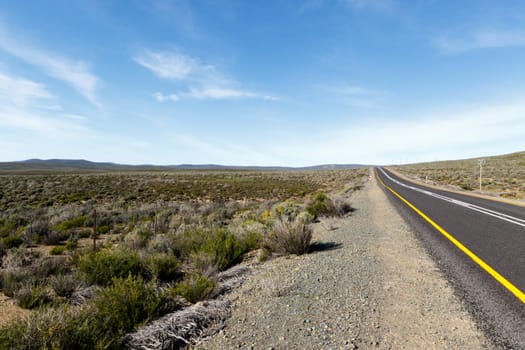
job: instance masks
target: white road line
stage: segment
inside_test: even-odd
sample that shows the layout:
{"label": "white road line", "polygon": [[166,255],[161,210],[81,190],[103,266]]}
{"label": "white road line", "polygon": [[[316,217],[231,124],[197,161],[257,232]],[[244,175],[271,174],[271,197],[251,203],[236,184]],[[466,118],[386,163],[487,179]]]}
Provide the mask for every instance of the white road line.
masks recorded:
{"label": "white road line", "polygon": [[520,226],[525,227],[525,220],[518,218],[496,211],[472,204],[455,199],[442,195],[426,190],[405,184],[395,179],[390,176],[381,168],[378,169],[390,180],[396,183],[401,186],[424,194],[430,196],[449,202],[453,204],[473,210],[481,213],[487,215],[515,224]]}

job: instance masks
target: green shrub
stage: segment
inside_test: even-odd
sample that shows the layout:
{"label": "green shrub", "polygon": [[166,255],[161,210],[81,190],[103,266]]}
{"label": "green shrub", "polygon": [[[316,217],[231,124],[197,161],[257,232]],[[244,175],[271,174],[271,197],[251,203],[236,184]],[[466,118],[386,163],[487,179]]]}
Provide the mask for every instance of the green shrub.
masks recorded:
{"label": "green shrub", "polygon": [[332,201],[326,194],[321,192],[316,195],[308,204],[305,210],[315,218],[322,216],[337,216],[338,214],[337,210],[334,205]]}
{"label": "green shrub", "polygon": [[138,255],[135,251],[123,250],[114,250],[104,249],[95,253],[93,252],[81,256],[78,261],[78,268],[83,273],[85,278],[88,283],[106,286],[110,284],[113,278],[124,278],[131,274],[134,276],[143,275],[145,270]]}
{"label": "green shrub", "polygon": [[251,235],[247,236],[248,240],[238,238],[226,229],[222,228],[191,228],[186,230],[180,235],[175,236],[174,249],[177,255],[183,258],[187,258],[198,255],[210,257],[211,261],[219,270],[223,270],[238,262],[242,254],[250,250],[256,243],[256,237]]}
{"label": "green shrub", "polygon": [[183,281],[178,284],[175,288],[176,293],[180,295],[190,302],[193,303],[209,298],[215,288],[215,283],[204,276],[200,274],[195,273],[186,276]]}
{"label": "green shrub", "polygon": [[180,264],[176,256],[163,253],[152,254],[149,261],[149,265],[153,276],[161,281],[166,282],[177,280],[181,278],[182,274],[180,270]]}
{"label": "green shrub", "polygon": [[47,290],[44,286],[40,285],[36,285],[32,286],[27,286],[18,290],[15,294],[15,298],[19,306],[26,309],[32,309],[44,306],[52,303],[53,301]]}
{"label": "green shrub", "polygon": [[66,305],[56,308],[50,308],[40,311],[33,312],[29,315],[27,320],[22,319],[6,325],[0,328],[0,348],[18,350],[35,349],[76,349],[83,350],[104,348],[102,341],[98,341],[101,337],[102,330],[97,330],[94,315],[93,308],[88,307],[80,309],[76,308],[72,308]]}
{"label": "green shrub", "polygon": [[[145,283],[141,277],[134,277],[130,275],[124,279],[114,278],[110,286],[102,290],[93,302],[96,309],[96,316],[100,327],[109,333],[122,336],[126,333],[133,331],[137,325],[152,318],[155,314],[159,306],[159,299],[157,296],[154,283]],[[119,341],[121,339],[114,339]]]}
{"label": "green shrub", "polygon": [[0,349],[120,349],[122,337],[126,333],[134,331],[141,325],[164,312],[171,312],[180,308],[180,304],[172,288],[160,292],[156,291],[153,282],[145,283],[141,277],[129,277],[125,279],[114,279],[109,287],[105,288],[96,298],[81,307],[60,306],[56,308],[34,311],[26,320],[22,320],[0,327]]}
{"label": "green shrub", "polygon": [[258,232],[253,231],[249,231],[244,234],[241,238],[244,242],[245,248],[246,251],[250,251],[258,249],[260,245],[262,238],[262,234]]}
{"label": "green shrub", "polygon": [[3,240],[3,245],[6,249],[15,248],[19,247],[23,242],[23,238],[22,237],[10,235],[11,236],[4,237]]}
{"label": "green shrub", "polygon": [[66,246],[54,246],[50,251],[50,255],[60,255],[64,253],[66,249]]}
{"label": "green shrub", "polygon": [[88,217],[84,216],[80,216],[69,220],[63,221],[56,225],[55,229],[60,231],[65,232],[73,228],[83,227]]}
{"label": "green shrub", "polygon": [[204,245],[199,250],[206,254],[208,254],[213,257],[217,266],[221,271],[231,266],[238,261],[242,254],[247,251],[247,246],[235,236],[226,229],[218,229],[210,233]]}
{"label": "green shrub", "polygon": [[109,232],[110,230],[110,229],[109,225],[102,225],[97,227],[97,234],[105,234]]}
{"label": "green shrub", "polygon": [[66,243],[65,248],[66,250],[71,252],[75,250],[78,246],[78,241],[76,240],[68,240]]}
{"label": "green shrub", "polygon": [[284,217],[290,220],[292,220],[299,215],[302,210],[302,207],[298,204],[294,202],[288,201],[284,201],[286,202],[281,203],[275,207],[275,212],[277,217]]}

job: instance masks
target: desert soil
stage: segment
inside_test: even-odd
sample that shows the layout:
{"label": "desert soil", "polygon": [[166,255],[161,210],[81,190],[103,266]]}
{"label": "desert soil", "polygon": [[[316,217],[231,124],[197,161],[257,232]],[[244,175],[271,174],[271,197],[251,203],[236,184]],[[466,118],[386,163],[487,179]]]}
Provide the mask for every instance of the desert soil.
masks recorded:
{"label": "desert soil", "polygon": [[0,327],[22,317],[25,317],[31,312],[16,305],[14,300],[6,296],[0,292]]}
{"label": "desert soil", "polygon": [[227,296],[231,301],[231,314],[221,332],[193,346],[197,349],[491,349],[490,343],[478,329],[452,288],[422,247],[409,227],[392,206],[373,178],[362,190],[353,194],[351,201],[356,210],[350,217],[316,223],[315,240],[321,243],[316,251],[304,256],[280,257],[254,267],[253,273],[244,284]]}

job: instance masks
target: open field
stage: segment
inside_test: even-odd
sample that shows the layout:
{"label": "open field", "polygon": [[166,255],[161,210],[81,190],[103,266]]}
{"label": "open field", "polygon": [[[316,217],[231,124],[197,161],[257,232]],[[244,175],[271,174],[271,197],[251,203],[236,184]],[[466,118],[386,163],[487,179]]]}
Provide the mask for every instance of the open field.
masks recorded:
{"label": "open field", "polygon": [[506,198],[521,200],[525,199],[525,152],[520,152],[511,154],[499,156],[452,161],[448,161],[414,164],[389,167],[403,174],[426,183],[467,191],[475,191],[479,192],[479,160],[484,159],[482,178],[482,192]]}
{"label": "open field", "polygon": [[368,173],[367,169],[314,171],[189,171],[88,173],[0,175],[0,289],[4,303],[14,301],[18,307],[30,310],[28,322],[5,318],[9,315],[28,315],[13,308],[11,313],[1,315],[0,348],[53,348],[119,348],[122,336],[163,315],[216,295],[219,273],[242,261],[244,254],[257,250],[261,260],[275,254],[301,254],[308,251],[311,235],[310,222],[320,216],[343,215],[352,209],[345,199],[349,193],[359,189]]}

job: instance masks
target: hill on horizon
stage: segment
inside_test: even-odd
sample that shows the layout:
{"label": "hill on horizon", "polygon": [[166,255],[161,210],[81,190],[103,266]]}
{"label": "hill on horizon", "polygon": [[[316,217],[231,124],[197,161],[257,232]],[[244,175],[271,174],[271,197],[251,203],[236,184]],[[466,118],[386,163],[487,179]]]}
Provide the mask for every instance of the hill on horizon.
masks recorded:
{"label": "hill on horizon", "polygon": [[0,162],[0,172],[5,173],[28,173],[51,172],[89,172],[122,171],[160,171],[183,170],[243,170],[247,171],[252,170],[280,171],[303,170],[324,170],[347,169],[365,167],[369,165],[355,164],[327,164],[302,167],[262,166],[235,166],[212,164],[190,164],[168,165],[157,165],[149,164],[135,165],[121,164],[110,162],[95,162],[83,159],[39,159],[35,158],[21,161]]}

